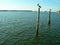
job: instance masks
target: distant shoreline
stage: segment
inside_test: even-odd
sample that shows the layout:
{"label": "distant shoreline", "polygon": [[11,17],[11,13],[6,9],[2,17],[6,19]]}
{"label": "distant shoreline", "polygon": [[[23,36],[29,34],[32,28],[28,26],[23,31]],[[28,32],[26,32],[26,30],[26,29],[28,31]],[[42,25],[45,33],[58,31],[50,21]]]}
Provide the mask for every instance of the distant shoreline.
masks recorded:
{"label": "distant shoreline", "polygon": [[[36,12],[38,11],[26,10],[0,10],[0,12]],[[49,12],[47,11],[39,11],[42,12]],[[59,13],[60,13],[60,12],[59,11]]]}
{"label": "distant shoreline", "polygon": [[0,12],[32,12],[32,10],[0,10]]}

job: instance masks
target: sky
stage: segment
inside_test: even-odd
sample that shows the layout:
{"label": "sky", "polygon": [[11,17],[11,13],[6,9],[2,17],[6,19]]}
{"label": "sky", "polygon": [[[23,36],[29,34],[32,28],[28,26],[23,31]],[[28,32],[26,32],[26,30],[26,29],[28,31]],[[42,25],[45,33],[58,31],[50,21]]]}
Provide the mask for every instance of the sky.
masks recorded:
{"label": "sky", "polygon": [[52,11],[56,11],[60,10],[60,0],[0,0],[0,10],[32,10],[37,11],[37,7],[38,9],[37,4],[39,3],[41,7],[41,11],[49,11],[47,10],[52,9]]}

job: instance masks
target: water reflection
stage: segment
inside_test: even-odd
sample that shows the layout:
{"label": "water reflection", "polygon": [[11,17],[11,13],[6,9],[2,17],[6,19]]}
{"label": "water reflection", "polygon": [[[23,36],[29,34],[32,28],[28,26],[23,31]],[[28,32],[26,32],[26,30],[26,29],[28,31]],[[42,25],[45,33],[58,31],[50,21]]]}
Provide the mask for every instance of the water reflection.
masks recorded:
{"label": "water reflection", "polygon": [[48,24],[48,30],[50,30],[50,26],[52,25]]}
{"label": "water reflection", "polygon": [[37,35],[36,34],[33,41],[33,45],[36,45],[40,44],[39,41],[39,36]]}
{"label": "water reflection", "polygon": [[49,24],[48,23],[46,32],[47,34],[50,30],[51,25]]}

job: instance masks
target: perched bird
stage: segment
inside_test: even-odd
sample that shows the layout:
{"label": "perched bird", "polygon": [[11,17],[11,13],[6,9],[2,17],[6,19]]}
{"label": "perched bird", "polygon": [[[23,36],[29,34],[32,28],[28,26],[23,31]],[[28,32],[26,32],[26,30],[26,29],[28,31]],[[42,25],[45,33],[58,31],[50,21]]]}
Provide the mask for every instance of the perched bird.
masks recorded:
{"label": "perched bird", "polygon": [[37,6],[39,6],[41,9],[41,7],[38,3]]}

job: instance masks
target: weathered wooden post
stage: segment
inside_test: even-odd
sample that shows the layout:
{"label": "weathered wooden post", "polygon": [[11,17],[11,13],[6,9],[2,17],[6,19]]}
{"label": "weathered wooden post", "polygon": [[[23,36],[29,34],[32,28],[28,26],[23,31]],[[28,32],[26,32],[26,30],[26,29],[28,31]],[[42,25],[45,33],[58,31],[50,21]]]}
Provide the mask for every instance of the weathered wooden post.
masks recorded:
{"label": "weathered wooden post", "polygon": [[48,25],[50,25],[51,21],[50,19],[51,17],[51,8],[48,15],[49,15],[48,19],[49,17],[48,21]]}
{"label": "weathered wooden post", "polygon": [[40,14],[40,10],[41,6],[38,4],[37,3],[38,9],[38,13],[37,11],[38,15],[37,13],[37,19],[36,30],[36,35],[38,35],[39,25]]}

